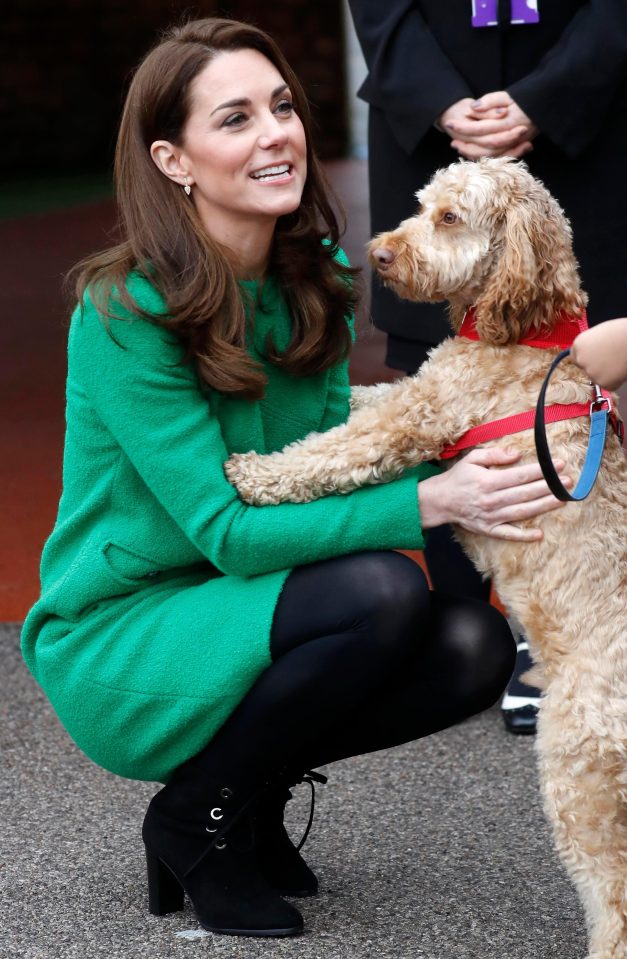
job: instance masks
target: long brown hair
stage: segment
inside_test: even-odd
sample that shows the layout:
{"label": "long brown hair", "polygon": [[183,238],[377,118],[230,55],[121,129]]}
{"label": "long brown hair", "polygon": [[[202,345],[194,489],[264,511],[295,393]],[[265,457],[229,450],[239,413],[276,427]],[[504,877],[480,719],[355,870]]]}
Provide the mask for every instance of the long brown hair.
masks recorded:
{"label": "long brown hair", "polygon": [[[272,38],[253,26],[225,19],[207,18],[172,27],[139,65],[130,86],[122,117],[115,155],[115,178],[122,242],[75,265],[69,276],[80,302],[87,287],[104,317],[116,317],[110,302],[113,288],[124,306],[154,323],[171,328],[186,346],[188,359],[195,359],[200,377],[216,390],[255,399],[263,395],[267,377],[246,351],[246,313],[234,270],[225,250],[207,235],[194,206],[180,187],[161,173],[150,156],[150,145],[160,138],[180,145],[190,108],[191,82],[218,53],[247,49],[259,50],[279,71],[291,90],[295,111],[303,123],[306,137],[308,172],[299,208],[277,221],[270,262],[293,318],[292,340],[283,354],[269,341],[266,347],[266,360],[299,377],[321,372],[347,355],[351,343],[345,317],[354,309],[356,297],[350,281],[356,272],[336,261],[340,230],[329,196],[331,191],[312,149],[310,110],[301,85]],[[167,306],[167,316],[147,314],[131,297],[125,284],[131,271],[145,275],[161,292]]]}

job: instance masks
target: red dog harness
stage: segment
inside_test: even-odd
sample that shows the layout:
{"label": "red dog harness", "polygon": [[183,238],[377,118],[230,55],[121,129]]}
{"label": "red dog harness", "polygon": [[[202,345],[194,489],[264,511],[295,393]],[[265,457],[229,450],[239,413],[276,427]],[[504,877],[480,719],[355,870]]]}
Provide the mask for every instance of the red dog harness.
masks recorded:
{"label": "red dog harness", "polygon": [[[456,443],[447,445],[439,455],[439,459],[448,459],[465,450],[492,439],[497,439],[521,431],[533,429],[536,413],[536,408],[492,421],[470,429]],[[521,338],[517,343],[543,349],[556,348],[564,349],[571,346],[576,336],[588,328],[586,313],[584,309],[581,317],[572,316],[563,312],[559,314],[553,329],[549,331],[543,331]],[[553,404],[545,408],[545,422],[550,423],[590,415],[590,403],[574,403],[572,404]],[[473,306],[467,310],[457,336],[476,341],[480,340],[476,327],[476,314]],[[613,409],[610,394],[605,390],[601,390],[601,394],[609,402],[610,418],[615,431],[620,437],[620,422]],[[593,399],[598,399],[595,392]]]}

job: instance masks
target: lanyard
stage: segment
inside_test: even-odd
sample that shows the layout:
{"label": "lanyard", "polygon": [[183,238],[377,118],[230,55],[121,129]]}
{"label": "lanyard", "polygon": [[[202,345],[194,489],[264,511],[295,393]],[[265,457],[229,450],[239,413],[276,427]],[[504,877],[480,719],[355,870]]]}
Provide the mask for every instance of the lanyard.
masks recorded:
{"label": "lanyard", "polygon": [[471,23],[473,27],[497,27],[502,30],[512,26],[539,23],[538,0],[472,0],[472,16]]}

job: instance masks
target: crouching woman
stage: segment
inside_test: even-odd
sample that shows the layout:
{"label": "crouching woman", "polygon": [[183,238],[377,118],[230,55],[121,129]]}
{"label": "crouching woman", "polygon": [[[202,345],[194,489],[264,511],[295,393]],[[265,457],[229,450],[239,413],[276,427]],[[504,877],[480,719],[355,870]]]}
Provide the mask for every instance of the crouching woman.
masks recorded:
{"label": "crouching woman", "polygon": [[505,450],[478,451],[446,474],[426,465],[388,484],[305,504],[254,508],[241,502],[222,468],[231,452],[271,452],[315,430],[325,430],[347,419],[352,273],[338,245],[338,227],[312,147],[308,108],[300,84],[273,41],[259,29],[227,20],[205,19],[172,29],[139,66],[129,89],[117,145],[116,181],[123,236],[121,243],[79,264],[76,270],[78,303],[70,325],[63,491],[56,525],[42,553],[42,594],[23,626],[23,655],[75,743],[95,762],[121,776],[164,783],[149,805],[143,826],[151,911],[160,914],[181,908],[187,892],[202,926],[215,932],[257,936],[296,934],[304,926],[300,912],[281,897],[315,894],[318,881],[282,828],[288,789],[313,767],[429,735],[494,703],[510,675],[515,649],[506,622],[491,606],[430,593],[420,567],[394,549],[421,549],[426,528],[452,521],[501,537],[526,538],[541,534],[507,525],[556,506],[534,467],[519,467]]}

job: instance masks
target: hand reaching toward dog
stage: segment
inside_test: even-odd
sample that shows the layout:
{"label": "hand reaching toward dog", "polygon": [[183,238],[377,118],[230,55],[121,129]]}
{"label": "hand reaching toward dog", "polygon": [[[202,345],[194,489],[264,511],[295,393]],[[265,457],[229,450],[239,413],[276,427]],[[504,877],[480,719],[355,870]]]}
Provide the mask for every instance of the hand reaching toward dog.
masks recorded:
{"label": "hand reaching toward dog", "polygon": [[586,372],[592,381],[609,390],[617,390],[627,379],[627,317],[606,321],[581,333],[576,337],[571,350],[571,360]]}
{"label": "hand reaching toward dog", "polygon": [[[445,473],[428,478],[417,485],[422,528],[427,529],[447,523],[456,523],[471,532],[511,541],[532,541],[541,539],[543,535],[539,528],[512,525],[564,506],[550,492],[543,478],[539,464],[514,465],[521,455],[518,451],[497,447],[473,450]],[[573,486],[570,477],[560,477],[567,488]],[[559,473],[564,469],[563,461],[555,461]]]}
{"label": "hand reaching toward dog", "polygon": [[497,91],[486,94],[476,101],[471,98],[465,98],[452,105],[438,117],[437,125],[451,137],[451,146],[468,159],[474,160],[484,157],[508,156],[521,157],[533,149],[532,140],[540,133],[531,120],[512,99],[506,91]]}

